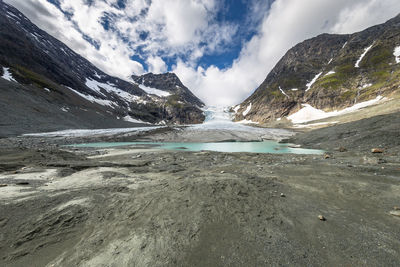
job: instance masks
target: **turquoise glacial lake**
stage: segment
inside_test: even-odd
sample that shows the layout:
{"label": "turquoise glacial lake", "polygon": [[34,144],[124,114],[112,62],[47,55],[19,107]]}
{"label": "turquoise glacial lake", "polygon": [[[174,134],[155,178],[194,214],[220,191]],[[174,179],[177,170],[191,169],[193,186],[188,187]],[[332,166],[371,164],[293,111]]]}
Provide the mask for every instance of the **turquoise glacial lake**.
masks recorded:
{"label": "turquoise glacial lake", "polygon": [[298,148],[294,148],[287,144],[279,143],[275,141],[265,141],[261,142],[223,142],[201,143],[174,143],[166,142],[162,143],[156,142],[110,142],[88,143],[69,145],[70,146],[78,148],[107,148],[129,146],[133,147],[138,146],[149,145],[161,150],[186,151],[192,151],[196,152],[201,151],[207,151],[226,152],[230,153],[239,152],[262,153],[287,154],[322,154],[325,152],[321,150]]}

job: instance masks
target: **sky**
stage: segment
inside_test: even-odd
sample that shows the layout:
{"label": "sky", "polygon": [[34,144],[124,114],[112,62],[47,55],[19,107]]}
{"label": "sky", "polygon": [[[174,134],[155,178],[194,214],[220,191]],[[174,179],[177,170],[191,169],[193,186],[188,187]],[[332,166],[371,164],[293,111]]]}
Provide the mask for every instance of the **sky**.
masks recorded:
{"label": "sky", "polygon": [[133,74],[175,72],[185,85],[208,105],[228,106],[240,103],[256,89],[279,60],[289,49],[298,43],[322,33],[353,33],[386,21],[400,13],[400,0],[394,0],[155,0],[3,0],[21,11],[35,24],[67,45],[106,73],[126,80]]}

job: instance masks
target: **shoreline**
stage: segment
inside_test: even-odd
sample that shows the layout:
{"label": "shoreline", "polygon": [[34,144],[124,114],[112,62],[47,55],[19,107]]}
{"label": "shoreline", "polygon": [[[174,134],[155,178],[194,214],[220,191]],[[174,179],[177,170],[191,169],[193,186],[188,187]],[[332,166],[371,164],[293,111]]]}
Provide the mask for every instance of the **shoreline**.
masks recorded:
{"label": "shoreline", "polygon": [[[111,266],[132,265],[163,266],[180,265],[184,266],[257,265],[395,265],[399,260],[400,217],[395,216],[394,206],[400,206],[399,146],[394,146],[376,155],[369,150],[380,140],[371,135],[368,150],[350,146],[343,152],[335,151],[336,141],[330,138],[331,145],[320,144],[327,147],[327,155],[313,155],[168,151],[150,149],[145,146],[134,149],[129,147],[90,149],[61,147],[64,143],[76,142],[77,138],[50,138],[34,137],[1,139],[0,170],[0,226],[2,230],[0,250],[0,266],[97,266],[102,263]],[[159,129],[153,132],[127,136],[99,137],[102,141],[112,140],[161,140],[186,139],[190,134],[180,130]],[[309,142],[332,132],[328,130],[316,130],[306,134]],[[222,138],[224,134],[216,133],[206,138]],[[305,137],[301,134],[291,138],[301,142]],[[345,128],[334,128],[338,137]],[[372,120],[358,126],[369,127]],[[319,220],[320,214],[326,221]]]}

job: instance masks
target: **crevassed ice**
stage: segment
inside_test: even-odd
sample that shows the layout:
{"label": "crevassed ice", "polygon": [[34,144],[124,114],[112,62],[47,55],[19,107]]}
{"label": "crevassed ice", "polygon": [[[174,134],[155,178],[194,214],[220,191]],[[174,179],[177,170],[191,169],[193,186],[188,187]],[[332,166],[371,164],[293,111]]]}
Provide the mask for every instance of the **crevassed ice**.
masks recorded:
{"label": "crevassed ice", "polygon": [[321,72],[317,74],[310,82],[306,84],[307,88],[306,91],[310,90],[312,86],[318,79],[322,74],[324,72]]}
{"label": "crevassed ice", "polygon": [[360,64],[362,60],[371,48],[372,48],[373,44],[372,43],[369,47],[365,48],[364,52],[363,53],[358,60],[355,65],[356,68],[359,68],[359,64]]}

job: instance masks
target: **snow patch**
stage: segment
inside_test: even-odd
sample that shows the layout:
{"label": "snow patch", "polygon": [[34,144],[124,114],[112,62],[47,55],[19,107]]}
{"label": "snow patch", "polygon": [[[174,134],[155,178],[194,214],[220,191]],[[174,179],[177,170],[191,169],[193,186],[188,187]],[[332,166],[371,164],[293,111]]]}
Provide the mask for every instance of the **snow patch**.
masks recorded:
{"label": "snow patch", "polygon": [[335,124],[340,123],[337,121],[333,121],[335,122],[324,122],[308,124],[299,124],[293,126],[296,128],[307,128],[319,126]]}
{"label": "snow patch", "polygon": [[240,105],[238,105],[234,107],[233,110],[236,114],[240,108]]}
{"label": "snow patch", "polygon": [[148,94],[156,95],[160,97],[166,97],[171,95],[170,93],[165,91],[154,88],[148,87],[142,84],[138,84],[139,88],[146,92]]}
{"label": "snow patch", "polygon": [[281,93],[287,97],[289,97],[283,90],[279,85],[279,91],[280,89]]}
{"label": "snow patch", "polygon": [[365,49],[363,53],[357,61],[355,65],[355,68],[359,68],[359,64],[360,64],[362,60],[372,47],[374,44],[374,42],[372,45],[366,48]]}
{"label": "snow patch", "polygon": [[105,106],[113,107],[115,104],[114,102],[107,100],[100,99],[90,95],[86,95],[79,92],[69,87],[66,87],[75,93],[76,94],[83,98],[84,98],[93,103],[96,103]]}
{"label": "snow patch", "polygon": [[9,68],[3,67],[3,73],[2,78],[9,81],[17,82],[12,76],[11,71],[10,73]]}
{"label": "snow patch", "polygon": [[368,83],[370,84],[366,84],[361,87],[363,89],[367,88],[372,86],[374,84]]}
{"label": "snow patch", "polygon": [[292,91],[298,91],[298,88],[294,88],[292,89],[290,90]]}
{"label": "snow patch", "polygon": [[51,92],[51,90],[47,88],[44,88],[45,91],[50,92]]}
{"label": "snow patch", "polygon": [[347,45],[349,43],[346,41],[342,47],[343,50]]}
{"label": "snow patch", "polygon": [[331,58],[327,64],[329,65],[333,60],[333,58]]}
{"label": "snow patch", "polygon": [[67,107],[62,107],[61,110],[65,112],[68,112],[69,110],[69,108]]}
{"label": "snow patch", "polygon": [[327,76],[337,73],[334,71],[330,71],[324,75],[324,77]]}
{"label": "snow patch", "polygon": [[316,120],[318,120],[330,117],[342,115],[356,111],[362,108],[376,104],[380,101],[384,99],[382,96],[377,96],[376,98],[371,100],[359,103],[352,106],[339,111],[326,112],[322,110],[317,109],[308,104],[302,104],[303,108],[297,112],[289,116],[288,115],[288,119],[292,121],[292,123],[298,124]]}
{"label": "snow patch", "polygon": [[247,106],[246,110],[242,113],[243,116],[247,116],[247,115],[250,111],[252,107],[252,103],[251,103]]}
{"label": "snow patch", "polygon": [[318,79],[322,74],[324,72],[321,72],[317,74],[310,82],[306,84],[307,87],[306,92],[311,89],[312,86]]}
{"label": "snow patch", "polygon": [[142,120],[135,119],[128,115],[122,118],[124,119],[122,120],[134,123],[150,124],[150,123],[142,121]]}
{"label": "snow patch", "polygon": [[394,53],[393,53],[395,57],[396,63],[396,64],[400,63],[400,46],[398,46],[394,49]]}

